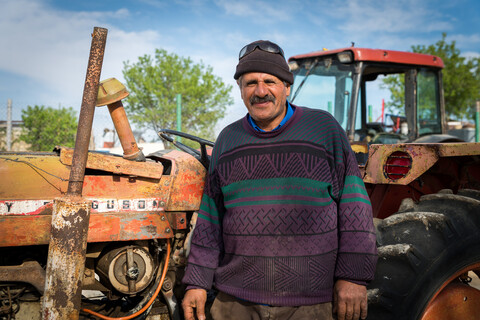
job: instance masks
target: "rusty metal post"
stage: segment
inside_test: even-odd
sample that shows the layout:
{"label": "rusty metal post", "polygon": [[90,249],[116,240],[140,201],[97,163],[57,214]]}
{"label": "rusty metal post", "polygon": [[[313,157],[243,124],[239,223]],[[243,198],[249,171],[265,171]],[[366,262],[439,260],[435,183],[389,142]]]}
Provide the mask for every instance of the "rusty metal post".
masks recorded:
{"label": "rusty metal post", "polygon": [[81,196],[82,192],[85,169],[88,153],[88,148],[92,126],[94,113],[98,92],[102,64],[106,41],[107,29],[95,27],[94,29],[86,78],[84,88],[81,110],[80,109],[79,121],[73,158],[67,194]]}
{"label": "rusty metal post", "polygon": [[88,153],[88,148],[99,84],[101,69],[106,41],[107,29],[94,27],[81,108],[74,152],[73,156],[69,183],[66,197],[54,200],[48,258],[46,271],[45,292],[43,299],[43,308],[42,313],[43,319],[78,319],[81,305],[81,286],[84,276],[85,260],[91,203],[82,198],[83,183]]}

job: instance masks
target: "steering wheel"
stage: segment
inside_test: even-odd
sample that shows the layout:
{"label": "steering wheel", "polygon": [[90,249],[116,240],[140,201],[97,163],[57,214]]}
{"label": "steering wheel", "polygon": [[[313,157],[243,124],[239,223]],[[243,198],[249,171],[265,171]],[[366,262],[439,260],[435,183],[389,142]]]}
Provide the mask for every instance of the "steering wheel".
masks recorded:
{"label": "steering wheel", "polygon": [[[207,145],[213,147],[215,143],[189,134],[187,134],[179,131],[167,129],[161,129],[158,133],[161,138],[171,143],[178,148],[183,151],[191,155],[201,162],[204,167],[208,169],[210,161],[210,157],[207,153],[206,147]],[[194,141],[200,144],[200,151],[184,144],[180,142],[174,140],[170,135],[178,136],[184,138]]]}

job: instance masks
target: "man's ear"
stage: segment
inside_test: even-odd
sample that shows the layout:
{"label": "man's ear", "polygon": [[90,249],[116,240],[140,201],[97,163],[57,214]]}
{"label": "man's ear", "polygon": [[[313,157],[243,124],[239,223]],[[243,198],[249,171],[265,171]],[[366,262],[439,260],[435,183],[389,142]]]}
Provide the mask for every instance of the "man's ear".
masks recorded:
{"label": "man's ear", "polygon": [[242,76],[240,76],[240,78],[236,80],[237,84],[239,87],[241,95],[242,100],[243,98],[242,83]]}

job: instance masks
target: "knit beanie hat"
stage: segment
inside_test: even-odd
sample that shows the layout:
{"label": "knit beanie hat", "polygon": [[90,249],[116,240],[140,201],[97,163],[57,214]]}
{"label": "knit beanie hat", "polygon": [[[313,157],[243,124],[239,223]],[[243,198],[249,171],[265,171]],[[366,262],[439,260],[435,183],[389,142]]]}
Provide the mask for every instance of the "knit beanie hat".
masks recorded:
{"label": "knit beanie hat", "polygon": [[274,43],[269,41],[259,40],[246,45],[240,52],[240,56],[234,77],[235,81],[239,79],[241,75],[251,72],[261,72],[271,74],[284,81],[285,81],[291,85],[293,84],[293,76],[285,59],[281,48]]}

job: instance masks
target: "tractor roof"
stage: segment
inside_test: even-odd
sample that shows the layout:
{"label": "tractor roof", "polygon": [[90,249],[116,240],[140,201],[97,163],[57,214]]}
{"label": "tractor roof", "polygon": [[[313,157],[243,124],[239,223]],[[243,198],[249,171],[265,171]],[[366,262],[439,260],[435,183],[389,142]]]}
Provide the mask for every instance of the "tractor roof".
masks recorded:
{"label": "tractor roof", "polygon": [[352,52],[354,62],[355,61],[365,61],[402,64],[408,64],[432,67],[443,68],[444,66],[442,59],[436,56],[418,53],[388,50],[350,47],[332,50],[326,50],[297,55],[290,57],[289,61],[298,60],[316,57],[326,56],[348,51]]}

